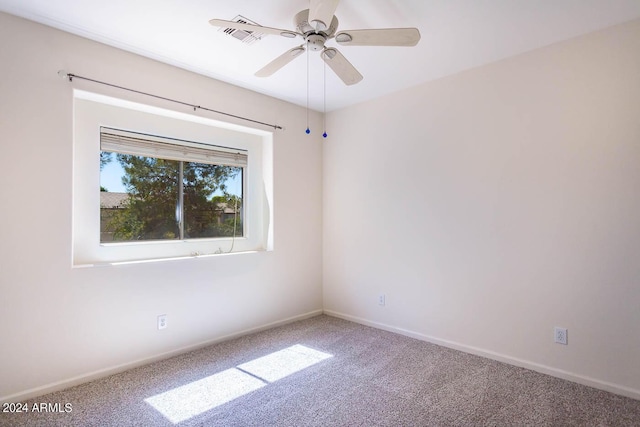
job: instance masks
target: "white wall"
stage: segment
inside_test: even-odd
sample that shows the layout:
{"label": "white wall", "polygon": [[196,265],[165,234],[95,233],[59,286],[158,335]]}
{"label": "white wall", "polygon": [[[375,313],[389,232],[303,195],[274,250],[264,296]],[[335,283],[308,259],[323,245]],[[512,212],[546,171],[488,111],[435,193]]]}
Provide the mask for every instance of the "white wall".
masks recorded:
{"label": "white wall", "polygon": [[[324,305],[327,312],[510,362],[640,398],[640,21],[634,21],[329,114],[327,120],[332,137],[324,143]],[[569,346],[553,344],[553,326],[568,327]],[[386,307],[378,306],[378,293],[386,293]]]}
{"label": "white wall", "polygon": [[[0,62],[3,76],[0,80],[0,228],[0,401],[37,394],[168,352],[322,310],[321,278],[322,210],[322,137],[305,135],[306,111],[302,108],[36,24],[0,12]],[[73,85],[56,75],[60,68],[81,75],[284,126],[286,130],[274,133],[274,251],[257,253],[113,267],[71,268],[72,190],[72,87],[78,88],[190,113],[189,109],[74,80]],[[164,332],[156,330],[156,315],[167,313],[169,326]],[[321,114],[312,113],[311,119],[319,129]],[[226,120],[214,114],[198,113],[210,118]]]}

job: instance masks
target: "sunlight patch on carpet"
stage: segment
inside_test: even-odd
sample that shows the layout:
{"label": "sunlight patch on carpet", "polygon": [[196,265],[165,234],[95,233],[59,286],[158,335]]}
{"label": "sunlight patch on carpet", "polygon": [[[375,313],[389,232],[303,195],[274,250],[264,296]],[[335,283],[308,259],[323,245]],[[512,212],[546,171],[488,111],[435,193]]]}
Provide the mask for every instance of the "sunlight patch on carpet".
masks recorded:
{"label": "sunlight patch on carpet", "polygon": [[285,349],[237,366],[239,369],[262,379],[268,382],[273,382],[306,368],[328,358],[332,357],[332,355],[308,348],[302,345],[295,345]]}
{"label": "sunlight patch on carpet", "polygon": [[145,402],[153,407],[174,424],[184,421],[244,395],[259,389],[271,383],[334,356],[300,345],[294,346],[278,351],[213,375],[147,398]]}

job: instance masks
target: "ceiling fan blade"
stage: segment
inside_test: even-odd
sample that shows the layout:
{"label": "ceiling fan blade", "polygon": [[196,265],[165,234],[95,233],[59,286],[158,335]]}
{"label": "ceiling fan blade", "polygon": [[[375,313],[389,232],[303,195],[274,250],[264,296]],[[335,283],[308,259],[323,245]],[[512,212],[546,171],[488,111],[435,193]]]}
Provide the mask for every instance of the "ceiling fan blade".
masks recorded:
{"label": "ceiling fan blade", "polygon": [[351,63],[335,48],[326,48],[321,54],[321,56],[324,61],[346,85],[352,85],[361,81],[363,77]]}
{"label": "ceiling fan blade", "polygon": [[421,38],[420,34],[417,28],[390,28],[388,29],[352,30],[340,31],[335,37],[336,41],[341,45],[370,46],[415,46]]}
{"label": "ceiling fan blade", "polygon": [[268,77],[272,75],[290,62],[298,56],[305,51],[304,45],[299,46],[289,50],[272,61],[254,74],[259,77]]}
{"label": "ceiling fan blade", "polygon": [[213,26],[225,28],[231,28],[251,32],[256,32],[260,33],[278,35],[289,38],[294,38],[297,36],[302,36],[302,34],[297,33],[293,31],[261,26],[257,25],[247,24],[238,22],[219,19],[212,19],[208,22]]}
{"label": "ceiling fan blade", "polygon": [[309,14],[308,21],[310,25],[318,31],[323,31],[327,29],[331,23],[339,2],[339,0],[310,0]]}

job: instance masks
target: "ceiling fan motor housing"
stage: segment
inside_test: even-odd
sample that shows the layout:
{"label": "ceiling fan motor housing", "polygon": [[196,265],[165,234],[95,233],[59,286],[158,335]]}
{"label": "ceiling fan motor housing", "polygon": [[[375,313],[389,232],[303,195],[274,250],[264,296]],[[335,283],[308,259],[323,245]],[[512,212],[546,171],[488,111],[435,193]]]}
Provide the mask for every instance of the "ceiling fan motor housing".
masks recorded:
{"label": "ceiling fan motor housing", "polygon": [[333,16],[330,25],[326,29],[321,31],[317,31],[308,21],[309,13],[309,9],[305,9],[296,14],[294,18],[294,24],[299,32],[303,34],[306,40],[311,34],[323,35],[325,38],[325,40],[333,37],[338,27],[338,20],[336,16]]}

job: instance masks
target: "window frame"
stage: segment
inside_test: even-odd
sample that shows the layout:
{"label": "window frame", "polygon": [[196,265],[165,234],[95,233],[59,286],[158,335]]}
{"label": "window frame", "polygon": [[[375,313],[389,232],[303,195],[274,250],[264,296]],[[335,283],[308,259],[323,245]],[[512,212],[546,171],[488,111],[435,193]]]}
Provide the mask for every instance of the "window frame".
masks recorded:
{"label": "window frame", "polygon": [[[72,223],[73,235],[72,266],[103,265],[160,260],[241,252],[268,251],[273,250],[273,233],[272,132],[223,122],[194,115],[128,101],[94,93],[74,89],[73,136],[73,210]],[[225,237],[115,242],[100,242],[99,161],[101,127],[127,130],[217,146],[246,150],[248,154],[248,162],[243,172],[243,195],[244,235],[240,237]]]}
{"label": "window frame", "polygon": [[[244,191],[245,175],[248,164],[247,157],[247,150],[236,148],[217,146],[185,140],[178,140],[157,135],[152,135],[101,126],[100,131],[100,157],[102,161],[102,153],[131,155],[141,157],[173,161],[178,162],[179,178],[177,183],[177,191],[174,209],[176,215],[170,220],[175,220],[179,235],[177,238],[165,239],[142,239],[142,241],[158,240],[188,240],[208,238],[217,239],[224,238],[224,236],[200,237],[185,237],[185,229],[184,186],[183,171],[186,163],[215,165],[232,167],[240,169],[241,197],[243,199]],[[235,239],[245,237],[245,210],[241,208],[241,213],[234,212],[242,225],[242,233],[231,238]],[[102,221],[100,244],[107,244],[127,242],[135,242],[135,240],[122,240],[106,242],[102,240]]]}

